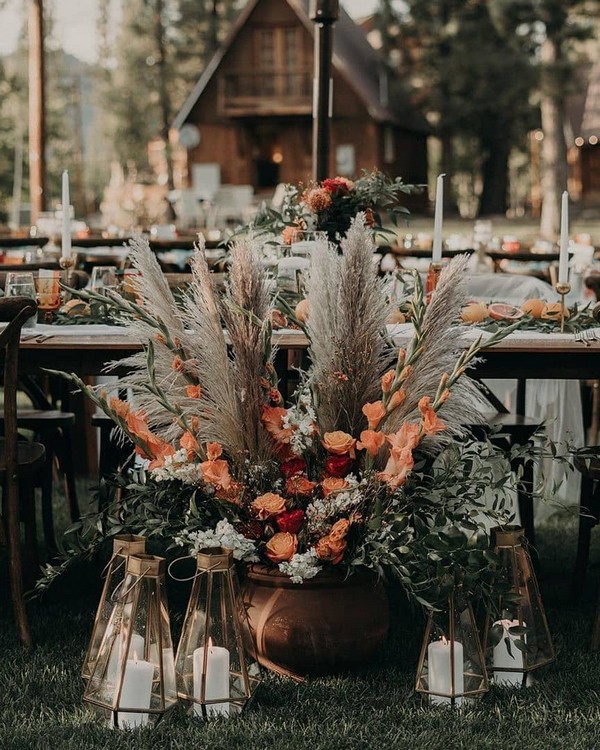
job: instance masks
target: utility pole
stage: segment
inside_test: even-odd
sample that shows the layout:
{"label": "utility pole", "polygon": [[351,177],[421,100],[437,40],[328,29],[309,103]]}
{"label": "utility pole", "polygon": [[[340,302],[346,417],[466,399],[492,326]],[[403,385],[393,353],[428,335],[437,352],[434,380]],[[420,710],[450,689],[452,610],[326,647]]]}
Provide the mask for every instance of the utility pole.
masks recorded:
{"label": "utility pole", "polygon": [[28,21],[29,49],[29,164],[30,184],[31,224],[35,224],[41,212],[45,210],[46,205],[45,182],[45,84],[44,49],[43,0],[29,0],[29,17]]}
{"label": "utility pole", "polygon": [[318,182],[328,177],[328,169],[330,145],[331,68],[333,45],[333,25],[339,16],[339,0],[311,0],[309,14],[311,19],[315,24],[313,101],[313,153],[312,166],[313,178]]}

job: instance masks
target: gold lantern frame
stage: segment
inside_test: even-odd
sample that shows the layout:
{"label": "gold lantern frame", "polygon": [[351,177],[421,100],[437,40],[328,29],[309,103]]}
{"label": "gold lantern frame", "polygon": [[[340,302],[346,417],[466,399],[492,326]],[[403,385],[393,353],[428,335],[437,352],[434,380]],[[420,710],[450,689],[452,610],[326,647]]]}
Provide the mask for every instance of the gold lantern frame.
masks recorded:
{"label": "gold lantern frame", "polygon": [[[518,635],[523,633],[524,647],[520,649],[516,647],[522,655],[522,667],[493,666],[494,644],[490,637],[493,624],[489,613],[486,619],[484,634],[484,645],[489,671],[500,684],[507,683],[524,687],[528,685],[531,673],[555,660],[555,651],[536,575],[529,552],[524,529],[518,526],[507,526],[490,529],[495,553],[506,558],[510,574],[511,594],[520,597],[516,602],[504,602],[500,598],[498,611],[509,615],[506,619],[508,623],[517,622]],[[508,629],[502,618],[500,621],[506,632]],[[494,676],[497,672],[502,676],[498,681]]]}
{"label": "gold lantern frame", "polygon": [[[489,691],[489,683],[483,651],[472,606],[469,601],[463,601],[463,593],[454,591],[449,595],[447,608],[442,612],[429,612],[417,670],[415,690],[434,705],[447,705],[453,708],[459,708],[465,700],[478,697]],[[430,645],[440,641],[444,646],[448,645],[449,665],[449,690],[432,689],[432,667],[430,657]],[[459,658],[463,658],[463,668],[461,673],[462,689],[457,684],[455,667]],[[442,628],[435,620],[441,616],[445,617],[447,624]],[[457,652],[456,643],[461,646],[461,656]],[[439,639],[433,637],[438,633],[442,634]]]}
{"label": "gold lantern frame", "polygon": [[[179,698],[187,703],[191,712],[206,720],[221,715],[240,714],[251,702],[262,678],[240,590],[232,550],[222,548],[200,550],[196,556],[196,569],[176,658],[176,669]],[[222,661],[216,665],[217,656]],[[217,668],[220,672],[217,680]]]}
{"label": "gold lantern frame", "polygon": [[[128,555],[126,562],[126,575],[120,591],[114,600],[111,614],[100,645],[96,662],[84,692],[84,700],[101,713],[112,728],[131,728],[157,721],[174,709],[178,702],[176,686],[174,653],[165,588],[166,563],[164,558],[144,554]],[[141,653],[135,651],[140,647]]]}
{"label": "gold lantern frame", "polygon": [[112,608],[112,599],[116,595],[125,578],[126,560],[129,555],[136,554],[145,554],[146,548],[146,537],[130,535],[117,535],[113,541],[113,550],[111,558],[105,569],[106,575],[99,604],[97,610],[89,643],[83,663],[81,676],[85,681],[89,680],[94,668],[98,653],[108,622]]}

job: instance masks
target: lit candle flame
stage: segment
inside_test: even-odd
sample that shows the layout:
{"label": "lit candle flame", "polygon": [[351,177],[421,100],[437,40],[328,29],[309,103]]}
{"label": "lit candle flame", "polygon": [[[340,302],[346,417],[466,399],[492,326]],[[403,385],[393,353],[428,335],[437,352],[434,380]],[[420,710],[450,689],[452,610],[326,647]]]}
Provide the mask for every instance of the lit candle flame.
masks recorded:
{"label": "lit candle flame", "polygon": [[442,645],[446,646],[448,645],[448,641],[444,634],[440,638]]}

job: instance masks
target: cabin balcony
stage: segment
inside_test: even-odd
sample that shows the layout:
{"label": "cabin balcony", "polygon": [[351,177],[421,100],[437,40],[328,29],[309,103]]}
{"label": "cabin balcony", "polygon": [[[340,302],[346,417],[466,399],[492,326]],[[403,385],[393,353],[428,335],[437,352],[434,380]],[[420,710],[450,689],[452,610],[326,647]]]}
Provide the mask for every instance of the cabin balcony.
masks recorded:
{"label": "cabin balcony", "polygon": [[307,70],[283,72],[242,72],[228,73],[222,76],[219,82],[219,114],[226,117],[305,115],[310,116],[312,112],[312,72]]}

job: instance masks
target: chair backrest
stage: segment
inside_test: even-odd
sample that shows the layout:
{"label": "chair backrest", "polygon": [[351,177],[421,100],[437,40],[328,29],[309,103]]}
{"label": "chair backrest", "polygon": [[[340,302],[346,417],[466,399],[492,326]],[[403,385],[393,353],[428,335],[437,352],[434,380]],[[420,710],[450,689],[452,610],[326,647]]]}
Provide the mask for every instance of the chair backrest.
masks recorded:
{"label": "chair backrest", "polygon": [[37,309],[36,301],[27,297],[16,296],[0,298],[0,323],[8,323],[0,333],[0,349],[4,349],[4,424],[6,475],[8,479],[15,476],[17,467],[17,395],[18,357],[21,328],[26,321],[36,313]]}

